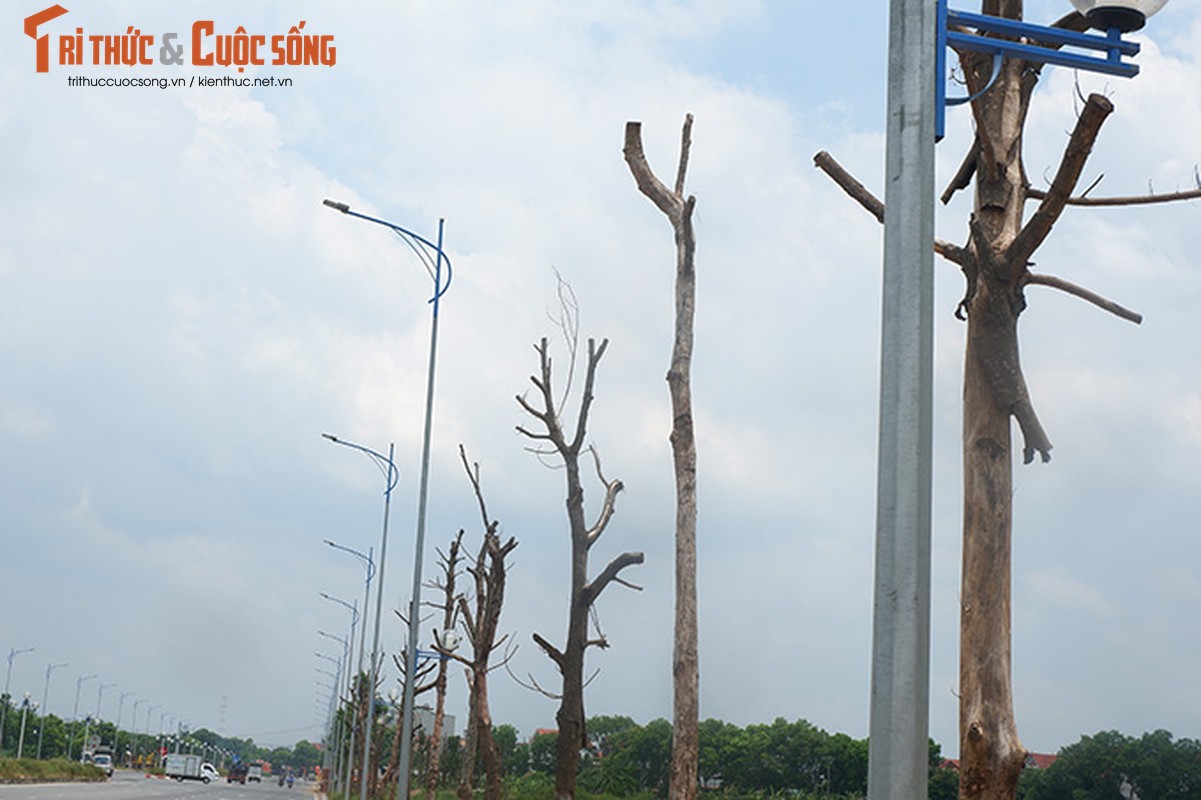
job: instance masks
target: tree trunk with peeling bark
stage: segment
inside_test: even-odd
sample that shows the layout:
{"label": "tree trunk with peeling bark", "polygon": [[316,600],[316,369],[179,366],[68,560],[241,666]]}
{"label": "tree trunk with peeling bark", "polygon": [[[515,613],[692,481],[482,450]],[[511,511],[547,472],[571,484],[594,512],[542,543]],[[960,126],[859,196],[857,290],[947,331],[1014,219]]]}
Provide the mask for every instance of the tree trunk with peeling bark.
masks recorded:
{"label": "tree trunk with peeling bark", "polygon": [[[554,401],[549,343],[543,337],[539,346],[540,376],[530,376],[538,395],[538,407],[519,395],[516,400],[524,410],[540,422],[543,429],[537,432],[518,426],[518,432],[530,439],[544,444],[547,449],[538,451],[541,455],[561,457],[566,480],[566,500],[571,546],[571,582],[566,643],[561,650],[535,632],[533,639],[555,664],[562,676],[562,687],[556,719],[558,726],[556,750],[556,797],[560,800],[574,799],[580,750],[587,746],[584,706],[584,666],[586,649],[591,646],[608,648],[607,639],[598,631],[597,638],[590,640],[588,632],[589,612],[604,589],[613,581],[637,589],[618,576],[621,570],[644,561],[642,552],[627,552],[615,557],[593,580],[588,577],[589,551],[606,529],[615,509],[616,497],[623,487],[621,480],[606,480],[602,472],[600,458],[594,446],[584,446],[597,369],[608,343],[605,339],[598,345],[589,338],[584,384],[574,431],[569,434],[562,425],[562,408]],[[606,489],[602,507],[591,526],[586,520],[583,488],[580,475],[580,458],[585,452],[592,455],[597,477]]]}
{"label": "tree trunk with peeling bark", "polygon": [[693,343],[695,296],[695,236],[692,220],[696,199],[683,193],[689,155],[692,114],[687,114],[683,125],[680,156],[674,190],[669,190],[651,171],[643,150],[639,122],[627,122],[623,154],[638,187],[668,218],[674,231],[676,248],[675,331],[671,362],[667,375],[673,419],[671,441],[677,493],[675,548],[675,609],[673,663],[673,738],[668,795],[675,800],[693,800],[698,792],[699,740],[699,670],[696,571],[696,452],[691,401],[691,366]]}

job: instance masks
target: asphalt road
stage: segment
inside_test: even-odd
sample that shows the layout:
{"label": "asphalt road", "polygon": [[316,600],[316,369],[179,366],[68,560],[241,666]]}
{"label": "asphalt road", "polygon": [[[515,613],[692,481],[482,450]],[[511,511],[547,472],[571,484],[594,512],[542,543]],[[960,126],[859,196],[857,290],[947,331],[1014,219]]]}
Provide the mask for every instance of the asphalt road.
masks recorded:
{"label": "asphalt road", "polygon": [[252,783],[245,785],[215,781],[207,785],[192,781],[178,782],[171,780],[148,778],[142,773],[118,769],[107,782],[90,784],[46,784],[0,785],[0,800],[273,800],[309,800],[314,797],[314,784],[298,782],[290,789],[267,779],[260,784]]}

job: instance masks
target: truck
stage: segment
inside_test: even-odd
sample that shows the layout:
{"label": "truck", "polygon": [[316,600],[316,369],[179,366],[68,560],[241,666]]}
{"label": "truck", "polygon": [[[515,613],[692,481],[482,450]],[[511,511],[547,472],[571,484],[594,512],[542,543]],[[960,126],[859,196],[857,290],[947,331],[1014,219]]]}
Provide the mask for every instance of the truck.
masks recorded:
{"label": "truck", "polygon": [[247,780],[262,783],[263,769],[261,762],[255,761],[249,764],[248,767]]}
{"label": "truck", "polygon": [[202,756],[194,754],[170,753],[165,758],[164,772],[165,776],[181,782],[185,780],[198,780],[207,784],[211,781],[219,779],[220,775],[212,764],[203,760]]}
{"label": "truck", "polygon": [[112,748],[106,745],[98,745],[93,750],[91,756],[91,763],[105,772],[108,777],[112,777],[114,769],[113,753]]}

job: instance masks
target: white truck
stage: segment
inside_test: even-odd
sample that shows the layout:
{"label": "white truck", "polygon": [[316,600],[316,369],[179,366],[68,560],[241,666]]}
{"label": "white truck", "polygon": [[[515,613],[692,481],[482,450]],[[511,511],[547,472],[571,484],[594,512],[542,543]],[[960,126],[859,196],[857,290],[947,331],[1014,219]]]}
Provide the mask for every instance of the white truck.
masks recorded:
{"label": "white truck", "polygon": [[219,779],[220,775],[212,764],[203,760],[202,756],[193,754],[170,753],[165,758],[164,772],[165,776],[181,782],[185,780],[198,780],[207,784],[211,781]]}

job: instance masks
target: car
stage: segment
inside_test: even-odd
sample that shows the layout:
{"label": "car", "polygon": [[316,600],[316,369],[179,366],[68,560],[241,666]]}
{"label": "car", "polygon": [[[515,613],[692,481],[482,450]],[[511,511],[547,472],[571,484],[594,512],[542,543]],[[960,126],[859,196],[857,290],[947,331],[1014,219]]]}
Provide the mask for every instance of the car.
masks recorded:
{"label": "car", "polygon": [[227,775],[227,783],[238,782],[244,785],[247,781],[248,773],[248,767],[244,764],[235,764],[229,768]]}

